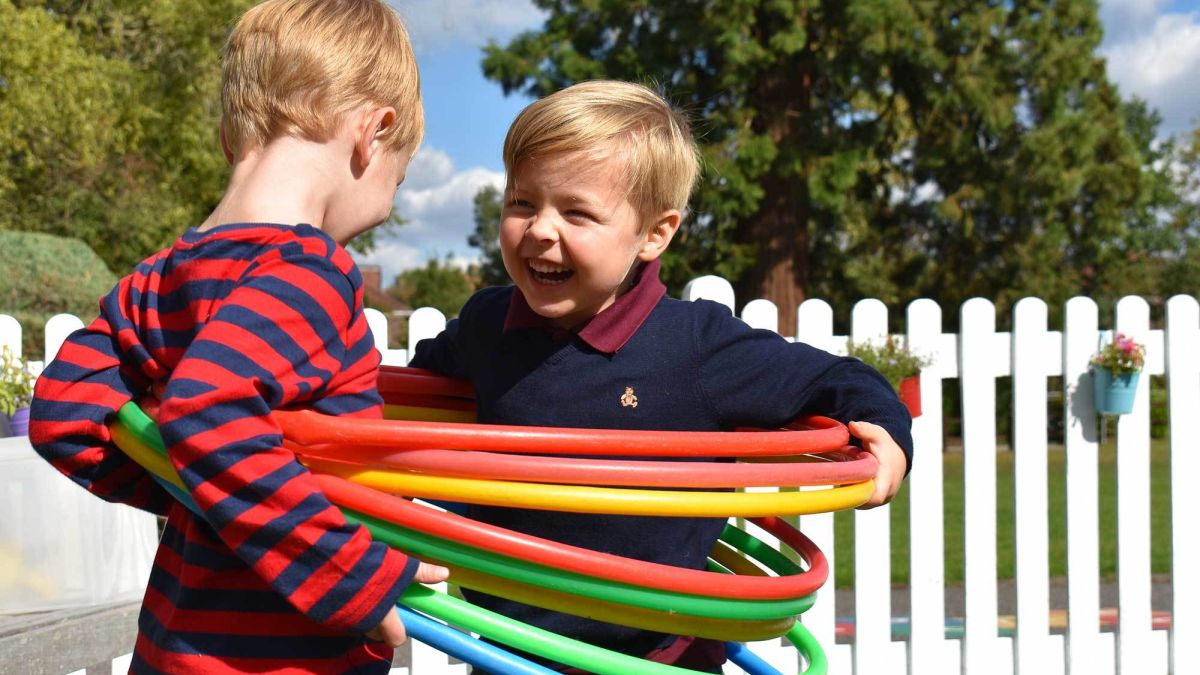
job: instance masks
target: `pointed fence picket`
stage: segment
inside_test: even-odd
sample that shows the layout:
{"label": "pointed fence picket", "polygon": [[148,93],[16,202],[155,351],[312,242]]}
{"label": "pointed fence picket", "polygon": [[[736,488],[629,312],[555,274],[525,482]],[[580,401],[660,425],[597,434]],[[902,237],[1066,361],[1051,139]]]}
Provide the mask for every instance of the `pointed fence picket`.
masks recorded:
{"label": "pointed fence picket", "polygon": [[[1151,330],[1149,306],[1142,298],[1124,298],[1117,303],[1115,328],[1147,344],[1147,360],[1133,412],[1117,422],[1118,631],[1101,631],[1099,556],[1099,447],[1088,360],[1113,332],[1099,329],[1097,304],[1084,297],[1066,303],[1061,332],[1050,330],[1046,303],[1030,297],[1014,305],[1011,334],[998,331],[995,304],[977,297],[960,307],[960,334],[944,334],[942,309],[932,300],[917,300],[906,308],[904,336],[913,350],[931,360],[920,376],[923,414],[912,423],[915,454],[908,482],[910,607],[907,639],[893,640],[894,614],[892,606],[889,507],[855,512],[853,607],[837,607],[833,577],[817,594],[816,605],[800,619],[826,648],[832,675],[1045,673],[1071,675],[1200,673],[1200,576],[1200,539],[1193,535],[1195,507],[1187,489],[1200,470],[1200,308],[1195,297],[1179,296],[1167,301],[1165,330]],[[1149,377],[1167,374],[1172,493],[1172,624],[1172,631],[1154,630],[1151,622],[1149,432]],[[956,379],[960,389],[964,480],[964,609],[962,637],[947,637],[947,616],[945,577],[942,384]],[[997,378],[1012,377],[1016,623],[1014,637],[1001,637],[998,630],[997,547]],[[1048,511],[1057,506],[1048,502],[1048,382],[1062,376],[1064,429],[1066,504],[1067,627],[1065,635],[1052,634],[1049,620]],[[795,340],[844,355],[848,341],[879,341],[889,334],[888,309],[877,300],[862,300],[851,309],[850,335],[834,335],[834,309],[822,300],[807,300],[798,307]],[[421,308],[409,318],[406,346],[389,349],[387,318],[372,309],[366,314],[384,363],[405,365],[418,341],[439,333],[447,318],[434,308]],[[466,674],[467,667],[424,645],[412,645],[406,666],[393,672]],[[696,279],[684,289],[684,300],[709,299],[734,310],[734,288],[722,278],[710,276]],[[801,517],[800,525],[834,563],[834,519],[831,513]],[[800,669],[794,651],[777,640],[754,644],[754,651],[783,673]],[[76,316],[58,315],[46,323],[45,352],[52,359],[68,334],[84,325]],[[754,328],[778,331],[778,308],[758,299],[742,307],[741,319]],[[22,328],[12,317],[0,315],[0,343],[21,352]],[[854,637],[838,642],[837,627],[852,616]]]}

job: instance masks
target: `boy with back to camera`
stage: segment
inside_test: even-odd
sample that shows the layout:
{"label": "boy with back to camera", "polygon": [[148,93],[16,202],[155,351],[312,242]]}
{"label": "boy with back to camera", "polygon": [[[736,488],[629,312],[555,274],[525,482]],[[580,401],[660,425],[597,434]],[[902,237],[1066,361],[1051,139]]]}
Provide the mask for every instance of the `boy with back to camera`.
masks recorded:
{"label": "boy with back to camera", "polygon": [[[470,380],[476,389],[480,422],[565,427],[715,431],[744,426],[776,428],[802,415],[823,414],[848,423],[852,436],[879,460],[875,491],[865,507],[887,503],[897,491],[911,460],[910,416],[886,380],[859,360],[837,357],[769,331],[751,329],[722,306],[708,301],[684,302],[667,297],[659,277],[660,257],[676,232],[699,171],[698,152],[684,117],[650,89],[630,83],[600,81],[577,84],[531,104],[515,120],[503,145],[507,182],[500,235],[501,256],[515,286],[485,288],[474,295],[438,337],[418,343],[411,365]],[[658,563],[700,570],[724,525],[724,519],[615,516],[472,506],[467,515],[485,522],[567,544]],[[726,655],[721,642],[666,635],[587,620],[465,590],[470,601],[536,626],[628,654],[708,672],[719,672]]]}
{"label": "boy with back to camera", "polygon": [[[163,251],[145,260],[101,301],[99,319],[71,336],[37,383],[30,434],[39,453],[76,482],[106,500],[128,503],[168,518],[141,609],[132,673],[385,673],[406,633],[393,605],[410,582],[440,582],[447,572],[396,552],[345,521],[283,443],[271,410],[308,408],[332,415],[379,419],[382,407],[375,385],[379,358],[364,317],[361,276],[342,245],[388,218],[395,192],[424,133],[418,74],[406,30],[396,13],[380,0],[270,0],[249,10],[236,24],[223,51],[221,145],[232,168],[228,189],[210,216]],[[145,471],[114,446],[106,423],[130,399],[154,408],[170,459],[205,518],[198,517],[173,500]]]}

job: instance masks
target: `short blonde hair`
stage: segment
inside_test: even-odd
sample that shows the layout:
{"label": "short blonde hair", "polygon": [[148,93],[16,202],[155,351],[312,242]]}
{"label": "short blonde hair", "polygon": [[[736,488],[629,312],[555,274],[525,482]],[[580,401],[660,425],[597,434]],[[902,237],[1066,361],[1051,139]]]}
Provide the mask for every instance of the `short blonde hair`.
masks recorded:
{"label": "short blonde hair", "polygon": [[387,135],[387,147],[394,150],[418,145],[425,131],[417,66],[407,31],[397,13],[380,0],[268,0],[248,10],[237,23],[222,50],[222,121],[229,146],[236,151],[261,146],[280,136],[289,135],[320,142],[332,138],[345,113],[363,105],[393,106],[397,112],[395,123]]}
{"label": "short blonde hair", "polygon": [[580,82],[528,105],[515,119],[506,137],[503,153],[504,164],[511,181],[517,167],[522,161],[558,153],[588,151],[607,152],[610,148],[625,155],[629,200],[645,219],[669,209],[684,210],[699,175],[700,167],[699,153],[686,116],[649,88],[639,84],[606,80]]}

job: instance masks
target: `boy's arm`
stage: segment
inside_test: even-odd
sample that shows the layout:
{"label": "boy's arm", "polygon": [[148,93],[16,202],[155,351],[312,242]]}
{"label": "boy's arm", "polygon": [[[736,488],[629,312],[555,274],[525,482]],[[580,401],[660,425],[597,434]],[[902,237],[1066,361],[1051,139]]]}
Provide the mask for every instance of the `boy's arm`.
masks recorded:
{"label": "boy's arm", "polygon": [[433,338],[427,338],[418,342],[408,363],[410,367],[426,369],[448,377],[463,378],[467,375],[461,367],[458,356],[457,343],[460,326],[460,319],[456,318],[449,321],[443,331]]}
{"label": "boy's arm", "polygon": [[349,280],[331,261],[319,256],[296,254],[292,260],[265,261],[237,286],[192,342],[166,384],[158,420],[170,459],[215,533],[264,580],[301,613],[331,628],[364,634],[382,621],[417,570],[417,562],[372,539],[365,528],[349,524],[317,487],[311,475],[282,444],[282,432],[269,413],[274,409],[310,405],[329,412],[379,416],[378,395],[373,393],[378,361],[363,320],[354,321],[362,310]]}
{"label": "boy's arm", "polygon": [[720,306],[704,303],[704,307],[697,311],[696,348],[704,397],[720,420],[730,424],[776,426],[803,415],[824,415],[845,423],[865,422],[881,427],[905,457],[900,476],[906,475],[912,460],[911,416],[883,375],[856,359],[836,356],[802,343],[790,343],[773,332],[751,329]]}
{"label": "boy's arm", "polygon": [[58,470],[92,493],[108,501],[123,503],[164,516],[174,501],[146,470],[126,456],[112,441],[108,421],[122,405],[133,399],[140,388],[122,373],[114,345],[113,330],[102,314],[91,325],[72,334],[37,380],[30,415],[30,438],[37,452]]}

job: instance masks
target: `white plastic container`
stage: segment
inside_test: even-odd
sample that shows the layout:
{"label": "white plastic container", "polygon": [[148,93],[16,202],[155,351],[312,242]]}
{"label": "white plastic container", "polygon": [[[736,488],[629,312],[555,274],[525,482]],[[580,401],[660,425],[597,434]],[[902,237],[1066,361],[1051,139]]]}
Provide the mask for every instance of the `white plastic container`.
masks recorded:
{"label": "white plastic container", "polygon": [[90,606],[140,600],[146,587],[157,542],[157,523],[154,515],[127,506],[108,503],[90,494],[58,472],[36,454],[26,437],[0,438],[0,615]]}

